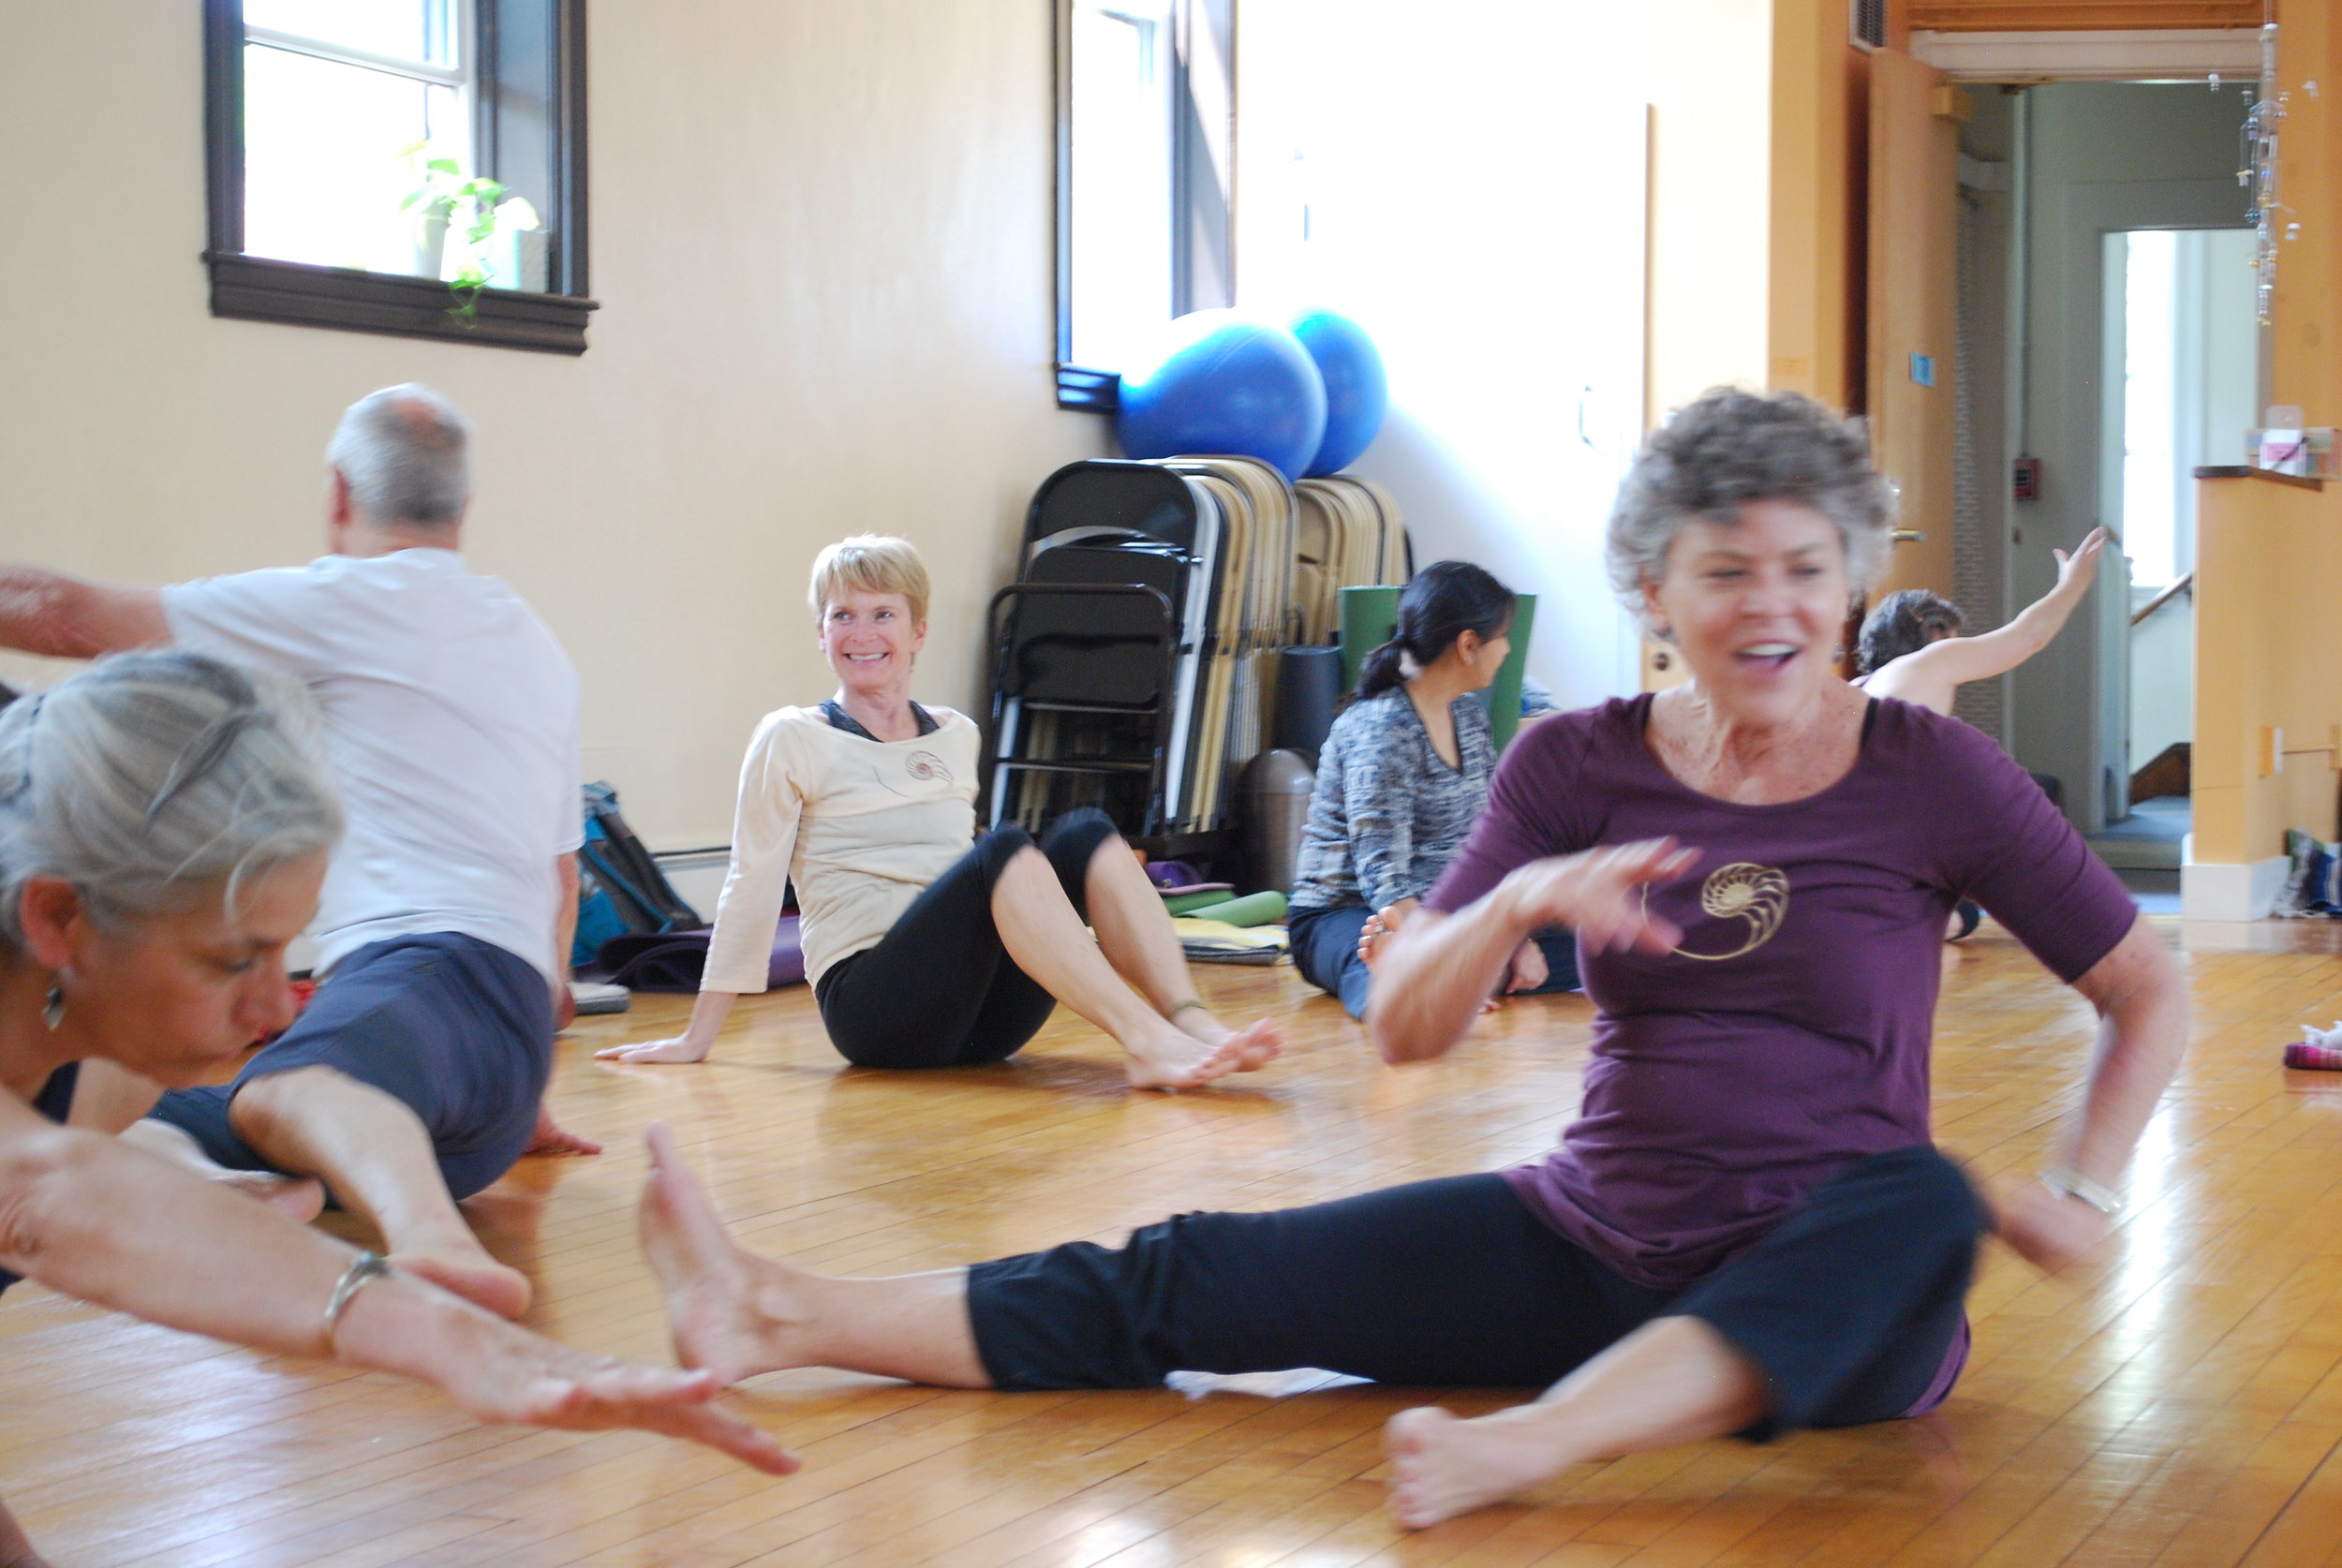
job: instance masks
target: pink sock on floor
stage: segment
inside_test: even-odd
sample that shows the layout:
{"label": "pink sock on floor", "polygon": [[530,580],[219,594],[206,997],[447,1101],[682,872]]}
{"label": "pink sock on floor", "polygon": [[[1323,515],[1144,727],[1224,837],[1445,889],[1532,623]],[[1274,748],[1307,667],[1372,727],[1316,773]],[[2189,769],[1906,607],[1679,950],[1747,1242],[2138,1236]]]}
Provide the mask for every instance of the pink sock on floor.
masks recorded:
{"label": "pink sock on floor", "polygon": [[2342,1071],[2342,1047],[2305,1041],[2288,1044],[2284,1054],[2284,1065],[2289,1069]]}

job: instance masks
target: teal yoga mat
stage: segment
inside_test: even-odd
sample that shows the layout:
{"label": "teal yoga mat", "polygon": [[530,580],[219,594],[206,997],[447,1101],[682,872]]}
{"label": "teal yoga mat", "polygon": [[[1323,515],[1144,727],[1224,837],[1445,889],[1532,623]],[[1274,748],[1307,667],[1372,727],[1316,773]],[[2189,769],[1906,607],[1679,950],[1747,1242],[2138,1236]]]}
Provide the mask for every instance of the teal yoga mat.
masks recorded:
{"label": "teal yoga mat", "polygon": [[[1390,638],[1396,627],[1400,588],[1387,586],[1356,586],[1341,589],[1342,690],[1355,690],[1364,656]],[[1510,653],[1490,688],[1479,694],[1490,714],[1495,747],[1500,755],[1519,729],[1522,681],[1536,607],[1535,594],[1517,595]]]}

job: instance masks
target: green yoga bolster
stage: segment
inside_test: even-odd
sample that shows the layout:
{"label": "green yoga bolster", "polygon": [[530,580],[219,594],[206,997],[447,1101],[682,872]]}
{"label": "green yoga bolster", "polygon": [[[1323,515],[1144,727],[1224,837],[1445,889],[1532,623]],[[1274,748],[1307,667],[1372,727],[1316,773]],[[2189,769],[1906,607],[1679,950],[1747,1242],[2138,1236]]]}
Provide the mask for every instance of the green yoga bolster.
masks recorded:
{"label": "green yoga bolster", "polygon": [[1174,893],[1164,897],[1165,912],[1175,917],[1183,916],[1217,905],[1232,902],[1231,894],[1224,888],[1187,893]]}
{"label": "green yoga bolster", "polygon": [[1240,927],[1252,927],[1272,924],[1285,917],[1287,910],[1285,895],[1272,890],[1178,912],[1197,918],[1214,920]]}

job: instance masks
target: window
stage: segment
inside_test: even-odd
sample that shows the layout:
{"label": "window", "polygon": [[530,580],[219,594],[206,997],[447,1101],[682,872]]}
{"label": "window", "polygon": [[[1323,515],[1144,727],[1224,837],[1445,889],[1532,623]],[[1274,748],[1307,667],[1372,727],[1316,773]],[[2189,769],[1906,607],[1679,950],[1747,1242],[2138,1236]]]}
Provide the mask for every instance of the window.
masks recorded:
{"label": "window", "polygon": [[1118,371],[1146,350],[1173,317],[1233,303],[1232,206],[1234,136],[1234,43],[1232,0],[1058,0],[1058,383],[1060,407],[1113,411]]}
{"label": "window", "polygon": [[206,0],[212,306],[215,315],[572,353],[582,352],[591,300],[586,297],[583,0]]}

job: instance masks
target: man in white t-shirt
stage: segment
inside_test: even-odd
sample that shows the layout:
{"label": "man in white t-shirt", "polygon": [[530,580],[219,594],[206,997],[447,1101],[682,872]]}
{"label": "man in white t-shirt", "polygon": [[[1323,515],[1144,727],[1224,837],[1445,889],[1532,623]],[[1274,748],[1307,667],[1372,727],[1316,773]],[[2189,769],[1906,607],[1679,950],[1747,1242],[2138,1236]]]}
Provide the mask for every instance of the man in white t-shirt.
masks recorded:
{"label": "man in white t-shirt", "polygon": [[348,808],[348,833],[332,859],[314,925],[321,986],[293,1028],[253,1058],[231,1086],[169,1093],[129,1136],[183,1157],[321,1179],[340,1202],[378,1224],[395,1262],[510,1316],[526,1309],[529,1284],[483,1250],[453,1204],[498,1178],[524,1151],[597,1151],[556,1128],[541,1107],[567,979],[580,832],[577,678],[563,651],[525,602],[499,580],[472,574],[457,553],[469,494],[469,422],[437,392],[410,384],[373,392],[348,410],[329,445],[328,555],[311,563],[154,588],[82,582],[36,569],[0,568],[0,645],[75,658],[166,643],[282,672],[306,684],[322,712],[324,747]]}

